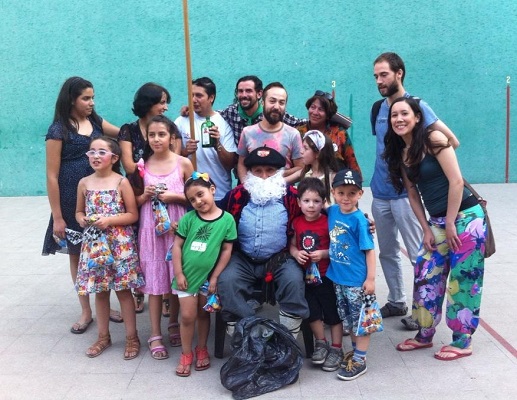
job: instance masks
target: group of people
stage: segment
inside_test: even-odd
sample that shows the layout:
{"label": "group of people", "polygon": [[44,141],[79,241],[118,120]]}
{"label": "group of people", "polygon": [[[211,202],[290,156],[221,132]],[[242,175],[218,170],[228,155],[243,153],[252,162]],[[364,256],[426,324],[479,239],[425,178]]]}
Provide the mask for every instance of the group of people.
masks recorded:
{"label": "group of people", "polygon": [[[388,301],[381,309],[382,317],[404,316],[409,312],[402,275],[401,250],[397,236],[400,231],[414,269],[413,314],[401,320],[408,329],[418,331],[415,338],[399,343],[396,350],[407,351],[431,347],[446,291],[448,295],[446,318],[454,339],[435,354],[438,359],[451,360],[472,354],[471,337],[477,328],[483,276],[485,217],[474,196],[465,188],[454,150],[459,144],[455,136],[424,101],[409,95],[404,89],[405,65],[396,53],[383,53],[374,61],[374,77],[383,100],[373,105],[371,114],[372,132],[378,139],[372,187],[374,227],[358,208],[363,179],[347,129],[336,121],[337,105],[332,94],[318,90],[307,101],[308,119],[300,119],[286,113],[288,94],[281,82],[273,82],[263,88],[260,78],[249,75],[238,80],[235,90],[236,103],[219,112],[213,109],[217,87],[207,76],[192,81],[195,135],[191,134],[186,108],[174,122],[164,116],[171,99],[169,91],[156,83],[146,83],[134,94],[133,111],[138,120],[118,128],[98,116],[94,109],[93,84],[77,76],[66,80],[57,99],[54,120],[46,136],[47,184],[51,215],[42,253],[68,252],[72,277],[82,309],[81,318],[70,328],[73,333],[84,333],[93,320],[88,295],[94,292],[99,338],[85,353],[94,358],[110,346],[109,320],[124,321],[126,328],[125,360],[136,358],[140,350],[135,313],[143,311],[143,296],[147,293],[152,334],[147,343],[153,358],[160,360],[170,357],[161,332],[161,314],[168,316],[169,345],[183,347],[176,374],[189,377],[192,363],[197,371],[210,368],[207,344],[211,316],[203,309],[209,294],[218,294],[230,335],[239,319],[255,314],[255,304],[249,300],[257,282],[269,277],[279,309],[279,321],[296,337],[303,319],[309,320],[315,339],[314,364],[338,373],[339,379],[352,380],[365,373],[369,337],[356,334],[363,297],[375,293],[375,255],[371,230],[377,231],[380,261],[389,291]],[[121,304],[121,319],[110,309],[109,292],[114,289]],[[212,147],[200,146],[201,131],[209,119]],[[353,349],[345,354],[342,349],[343,328],[350,334]],[[303,277],[315,267],[320,274],[318,284]],[[112,257],[96,257],[106,245]],[[325,338],[324,323],[330,326],[331,342]],[[193,350],[193,337],[197,322],[197,344]],[[189,158],[195,153],[196,172]]]}

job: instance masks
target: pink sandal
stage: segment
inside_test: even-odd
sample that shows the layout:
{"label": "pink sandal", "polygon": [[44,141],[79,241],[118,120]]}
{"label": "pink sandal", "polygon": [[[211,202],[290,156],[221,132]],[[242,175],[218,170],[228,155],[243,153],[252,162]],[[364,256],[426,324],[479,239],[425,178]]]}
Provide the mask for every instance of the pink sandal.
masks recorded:
{"label": "pink sandal", "polygon": [[[154,347],[151,347],[151,343],[154,341],[162,340],[163,338],[161,335],[159,336],[155,336],[148,339],[148,343],[149,349],[151,353],[152,358],[156,359],[157,360],[163,360],[169,358],[169,355],[167,349],[162,345],[158,345]],[[157,354],[162,353],[161,356]]]}
{"label": "pink sandal", "polygon": [[171,333],[170,330],[173,329],[179,329],[179,323],[175,322],[174,323],[170,323],[168,326],[169,335],[169,339],[171,347],[177,347],[181,346],[181,337],[180,333]]}
{"label": "pink sandal", "polygon": [[[202,371],[208,369],[210,366],[210,357],[206,346],[202,348],[196,347],[195,349],[196,357],[196,361],[195,370],[198,371]],[[201,362],[206,360],[209,361],[205,364],[202,364]]]}

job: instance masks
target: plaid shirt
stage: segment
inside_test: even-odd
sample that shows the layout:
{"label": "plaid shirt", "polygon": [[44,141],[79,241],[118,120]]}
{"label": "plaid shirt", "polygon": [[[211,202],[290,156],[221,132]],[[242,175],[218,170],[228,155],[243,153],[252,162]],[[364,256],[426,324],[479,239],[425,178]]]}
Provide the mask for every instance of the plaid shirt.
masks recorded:
{"label": "plaid shirt", "polygon": [[[236,103],[227,107],[226,109],[218,111],[230,126],[234,132],[234,136],[236,145],[238,145],[242,131],[246,126],[257,124],[259,122],[263,119],[263,114],[258,115],[255,119],[253,119],[251,124],[248,125],[247,120],[243,119],[240,115],[238,111],[238,104]],[[308,119],[301,119],[286,113],[284,116],[284,123],[293,127],[296,127],[308,123]]]}

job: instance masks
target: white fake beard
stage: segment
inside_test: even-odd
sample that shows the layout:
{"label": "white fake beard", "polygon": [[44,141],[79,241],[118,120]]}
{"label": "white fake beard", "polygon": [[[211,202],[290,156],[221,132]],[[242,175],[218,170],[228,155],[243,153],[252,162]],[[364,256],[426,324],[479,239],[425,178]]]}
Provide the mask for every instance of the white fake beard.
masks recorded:
{"label": "white fake beard", "polygon": [[282,198],[286,193],[286,183],[283,176],[284,169],[282,167],[276,174],[271,176],[266,179],[263,179],[254,175],[249,170],[247,173],[246,179],[244,183],[244,188],[250,193],[251,201],[255,204],[263,206],[269,201]]}

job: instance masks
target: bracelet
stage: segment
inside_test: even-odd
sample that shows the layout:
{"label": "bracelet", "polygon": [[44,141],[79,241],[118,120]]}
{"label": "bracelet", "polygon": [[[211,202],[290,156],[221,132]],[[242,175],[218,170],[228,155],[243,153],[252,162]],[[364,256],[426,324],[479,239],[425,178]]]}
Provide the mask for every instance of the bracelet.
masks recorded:
{"label": "bracelet", "polygon": [[223,147],[221,143],[219,143],[216,148],[219,153]]}

